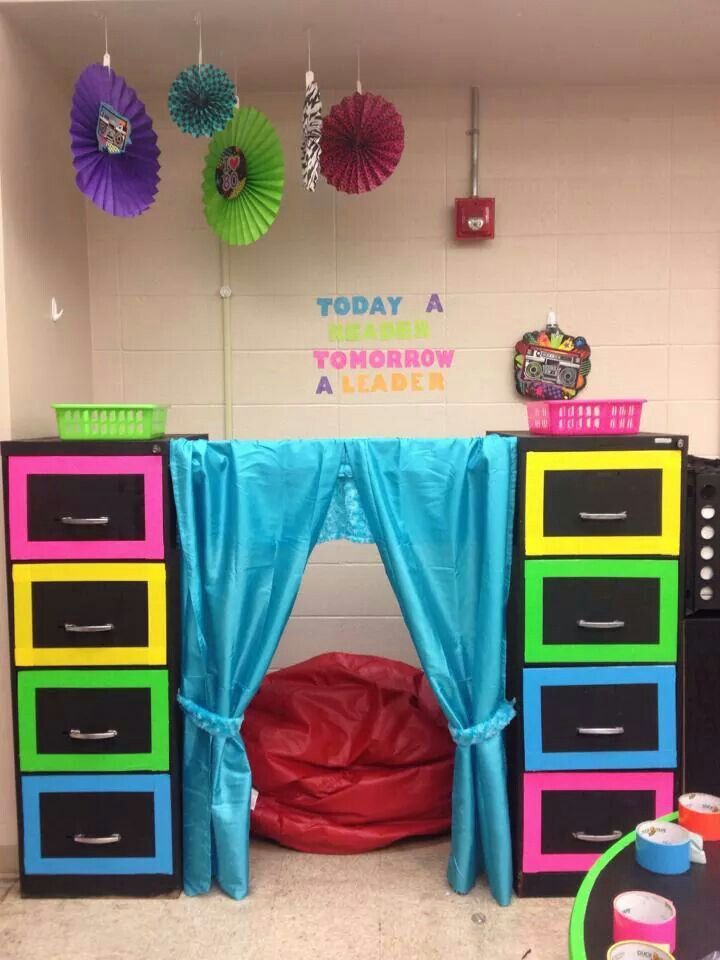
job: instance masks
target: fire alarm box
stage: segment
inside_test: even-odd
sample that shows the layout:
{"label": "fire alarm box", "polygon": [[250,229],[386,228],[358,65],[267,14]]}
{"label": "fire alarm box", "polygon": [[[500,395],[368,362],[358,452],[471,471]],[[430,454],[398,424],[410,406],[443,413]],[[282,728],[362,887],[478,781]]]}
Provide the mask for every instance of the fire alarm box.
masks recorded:
{"label": "fire alarm box", "polygon": [[456,225],[456,238],[460,240],[469,239],[482,239],[494,238],[495,232],[495,198],[468,197],[455,199]]}

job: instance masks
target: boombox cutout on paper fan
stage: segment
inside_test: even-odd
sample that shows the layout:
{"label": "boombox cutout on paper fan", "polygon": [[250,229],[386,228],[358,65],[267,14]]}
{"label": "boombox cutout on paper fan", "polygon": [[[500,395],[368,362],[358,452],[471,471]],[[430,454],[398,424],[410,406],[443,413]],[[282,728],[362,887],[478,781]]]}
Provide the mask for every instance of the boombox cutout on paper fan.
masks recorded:
{"label": "boombox cutout on paper fan", "polygon": [[584,337],[572,337],[559,329],[551,312],[545,330],[529,332],[516,344],[514,361],[517,392],[529,400],[556,400],[571,399],[585,387],[591,366],[590,357],[590,347]]}

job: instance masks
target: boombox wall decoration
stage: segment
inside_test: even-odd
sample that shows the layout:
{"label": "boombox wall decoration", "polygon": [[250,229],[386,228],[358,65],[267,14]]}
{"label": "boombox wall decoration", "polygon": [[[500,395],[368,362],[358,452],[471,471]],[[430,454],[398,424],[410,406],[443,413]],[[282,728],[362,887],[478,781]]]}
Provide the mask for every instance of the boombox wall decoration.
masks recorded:
{"label": "boombox wall decoration", "polygon": [[550,312],[545,330],[526,333],[516,345],[514,363],[515,368],[516,388],[521,395],[532,400],[556,400],[571,399],[585,387],[590,369],[590,348],[585,338],[570,336],[558,328],[554,313]]}

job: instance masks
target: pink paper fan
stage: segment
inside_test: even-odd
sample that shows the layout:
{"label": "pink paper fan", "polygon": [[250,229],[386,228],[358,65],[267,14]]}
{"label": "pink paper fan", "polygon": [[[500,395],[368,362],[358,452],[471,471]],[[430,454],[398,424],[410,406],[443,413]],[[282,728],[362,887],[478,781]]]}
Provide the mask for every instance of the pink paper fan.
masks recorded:
{"label": "pink paper fan", "polygon": [[327,181],[338,190],[350,194],[364,193],[377,188],[393,173],[402,155],[404,147],[404,129],[401,117],[394,105],[380,96],[370,93],[354,93],[332,107],[322,125],[320,169]]}

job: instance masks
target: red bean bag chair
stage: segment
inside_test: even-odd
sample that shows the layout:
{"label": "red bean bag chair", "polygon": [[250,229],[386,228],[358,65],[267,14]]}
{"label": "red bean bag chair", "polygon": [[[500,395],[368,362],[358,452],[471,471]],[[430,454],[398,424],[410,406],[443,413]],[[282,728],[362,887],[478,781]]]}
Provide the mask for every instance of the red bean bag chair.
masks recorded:
{"label": "red bean bag chair", "polygon": [[300,851],[323,853],[357,853],[379,848],[406,837],[437,834],[449,830],[454,751],[446,722],[423,672],[404,663],[383,658],[331,652],[267,675],[245,714],[242,731],[258,796],[251,816],[251,832]]}

